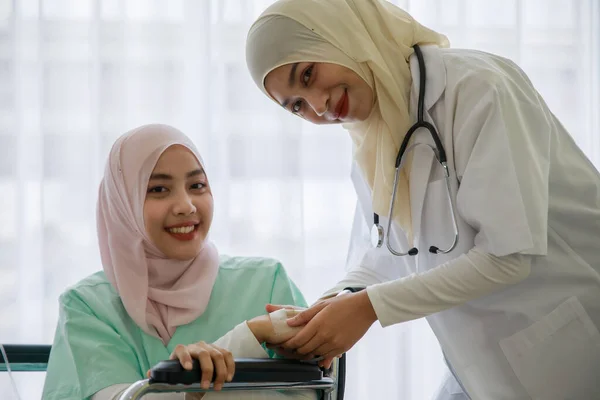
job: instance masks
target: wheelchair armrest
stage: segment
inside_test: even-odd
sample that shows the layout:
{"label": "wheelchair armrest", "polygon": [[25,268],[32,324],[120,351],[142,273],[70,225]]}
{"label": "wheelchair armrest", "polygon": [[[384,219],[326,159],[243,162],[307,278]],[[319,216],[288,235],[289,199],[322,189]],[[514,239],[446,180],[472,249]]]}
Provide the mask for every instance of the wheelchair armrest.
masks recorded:
{"label": "wheelchair armrest", "polygon": [[[232,383],[296,382],[307,381],[316,381],[323,379],[323,372],[316,362],[279,359],[261,359],[241,358],[235,360],[235,372]],[[201,376],[200,362],[195,358],[192,370],[185,370],[178,360],[161,361],[151,369],[150,379],[150,383],[163,383],[172,385],[179,384],[189,385],[200,382]],[[213,381],[215,377],[213,374]]]}
{"label": "wheelchair armrest", "polygon": [[[331,369],[323,371],[315,361],[306,362],[302,361],[279,359],[235,359],[236,369],[232,382],[226,382],[223,386],[223,391],[249,390],[314,390],[321,393],[323,400],[342,400],[344,395],[345,371],[345,354],[338,360],[334,361]],[[204,389],[200,387],[201,370],[199,362],[195,361],[191,371],[184,370],[178,360],[160,362],[151,369],[151,378],[135,382],[121,394],[120,400],[138,400],[148,393],[197,392],[209,392],[214,388]]]}

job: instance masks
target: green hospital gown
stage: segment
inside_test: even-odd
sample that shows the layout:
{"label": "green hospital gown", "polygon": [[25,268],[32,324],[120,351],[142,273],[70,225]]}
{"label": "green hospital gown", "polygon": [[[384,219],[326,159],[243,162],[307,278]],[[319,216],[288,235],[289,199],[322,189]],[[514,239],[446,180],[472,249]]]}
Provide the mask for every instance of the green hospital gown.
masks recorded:
{"label": "green hospital gown", "polygon": [[265,304],[269,303],[307,306],[299,290],[287,275],[282,265],[275,260],[262,258],[226,257],[222,255],[218,274],[206,311],[198,318],[189,324],[178,327],[166,347],[159,338],[147,334],[139,328],[126,312],[119,296],[101,271],[81,281],[61,295],[59,319],[54,342],[50,356],[43,393],[43,400],[56,400],[87,399],[100,390],[113,385],[134,382],[145,378],[146,371],[159,361],[168,359],[177,344],[185,345],[201,341],[212,343],[242,322],[265,313]]}

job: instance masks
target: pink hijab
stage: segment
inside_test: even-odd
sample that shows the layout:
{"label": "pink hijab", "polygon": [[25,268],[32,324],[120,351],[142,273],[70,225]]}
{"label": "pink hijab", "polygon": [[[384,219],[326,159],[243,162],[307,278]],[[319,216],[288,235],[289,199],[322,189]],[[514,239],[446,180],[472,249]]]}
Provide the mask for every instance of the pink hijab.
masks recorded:
{"label": "pink hijab", "polygon": [[100,185],[97,212],[97,227],[102,264],[107,277],[120,296],[126,310],[133,320],[147,333],[161,338],[164,344],[168,343],[177,326],[184,325],[198,318],[206,309],[217,274],[219,265],[217,248],[207,240],[196,258],[186,261],[168,259],[150,240],[145,229],[143,210],[149,177],[162,153],[172,145],[183,145],[191,151],[203,166],[202,160],[194,144],[181,132],[171,126],[155,124],[143,126],[127,132],[114,143],[108,159],[103,180]]}

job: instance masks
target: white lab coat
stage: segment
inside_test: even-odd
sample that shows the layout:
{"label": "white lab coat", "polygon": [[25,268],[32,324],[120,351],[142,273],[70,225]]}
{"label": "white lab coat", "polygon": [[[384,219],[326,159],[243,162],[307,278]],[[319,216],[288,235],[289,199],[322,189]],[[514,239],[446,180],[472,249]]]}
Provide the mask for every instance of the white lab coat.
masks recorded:
{"label": "white lab coat", "polygon": [[[448,255],[434,255],[427,252],[430,245],[446,248],[454,238],[441,169],[426,146],[416,146],[410,177],[410,195],[414,238],[420,253],[415,257],[394,257],[385,248],[375,249],[369,245],[369,230],[373,222],[371,192],[357,167],[353,166],[352,177],[359,200],[348,259],[350,272],[334,290],[349,285],[369,285],[396,279],[411,273],[427,271],[468,251],[475,246],[497,256],[519,253],[532,255],[531,273],[526,279],[506,289],[427,317],[455,376],[473,400],[534,399],[552,400],[600,398],[600,314],[600,175],[549,110],[522,71],[513,63],[503,58],[476,51],[422,47],[427,71],[425,118],[436,127],[446,150],[451,177],[451,193],[460,234],[456,248]],[[410,61],[413,80],[411,96],[411,117],[416,120],[419,74],[417,58],[413,55]],[[460,385],[450,380],[437,399],[462,399]],[[392,226],[394,246],[407,251],[407,238],[397,226]],[[414,138],[417,143],[435,144],[426,130],[419,130]],[[387,227],[387,217],[380,216],[381,225]],[[379,316],[388,310],[376,309]]]}

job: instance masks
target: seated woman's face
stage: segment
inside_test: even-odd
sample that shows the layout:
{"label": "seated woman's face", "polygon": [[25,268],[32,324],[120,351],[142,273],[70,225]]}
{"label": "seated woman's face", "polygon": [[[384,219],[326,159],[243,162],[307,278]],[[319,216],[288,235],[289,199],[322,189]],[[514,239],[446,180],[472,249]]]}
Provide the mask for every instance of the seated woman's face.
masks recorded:
{"label": "seated woman's face", "polygon": [[309,62],[296,63],[284,65],[275,69],[268,74],[265,80],[265,87],[268,93],[287,110],[307,120],[316,124],[346,123],[362,121],[369,117],[373,104],[373,92],[369,86],[360,76],[350,69],[336,64]]}
{"label": "seated woman's face", "polygon": [[210,228],[213,216],[213,199],[206,175],[196,158],[186,147],[179,145],[173,145],[163,152],[158,161],[149,180],[144,207],[144,222],[147,233],[153,242],[168,258],[180,260],[188,260],[194,258],[199,252]]}

